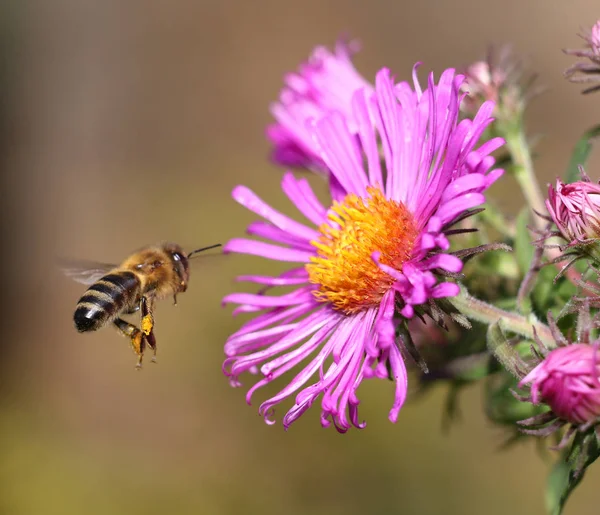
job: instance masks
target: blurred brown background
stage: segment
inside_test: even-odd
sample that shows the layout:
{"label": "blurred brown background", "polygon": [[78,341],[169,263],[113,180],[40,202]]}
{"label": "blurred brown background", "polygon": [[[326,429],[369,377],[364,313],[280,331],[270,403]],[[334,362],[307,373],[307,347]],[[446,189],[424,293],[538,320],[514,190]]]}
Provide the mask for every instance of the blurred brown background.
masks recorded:
{"label": "blurred brown background", "polygon": [[[240,325],[220,303],[221,296],[237,288],[232,278],[242,271],[266,271],[270,264],[245,257],[205,257],[193,271],[191,287],[175,309],[165,301],[157,311],[158,363],[136,374],[129,344],[109,328],[93,335],[76,335],[71,314],[83,287],[60,276],[54,264],[57,255],[116,262],[142,244],[169,239],[193,248],[241,235],[253,216],[230,200],[230,189],[243,182],[285,211],[292,212],[278,189],[280,172],[268,163],[264,128],[270,120],[268,105],[278,94],[283,73],[297,66],[317,43],[331,45],[342,32],[360,38],[364,46],[356,65],[369,78],[384,64],[407,79],[415,60],[439,73],[444,67],[464,65],[483,56],[489,43],[512,42],[530,61],[549,90],[532,105],[528,119],[531,132],[543,134],[536,166],[545,183],[563,171],[576,136],[599,119],[599,97],[582,97],[578,87],[562,80],[562,70],[572,62],[560,49],[580,46],[579,28],[593,24],[599,13],[588,0],[561,2],[507,0],[503,2],[279,1],[23,1],[5,2],[0,24],[1,65],[2,207],[4,231],[2,374],[3,397],[0,412],[0,512],[14,515],[93,514],[380,514],[542,514],[546,465],[530,443],[499,453],[503,432],[484,420],[477,387],[462,397],[463,419],[445,436],[440,429],[443,388],[405,407],[396,426],[386,421],[393,390],[383,382],[366,382],[360,390],[367,429],[342,435],[320,428],[316,408],[285,433],[280,425],[268,427],[244,401],[244,390],[231,389],[221,372],[223,340]],[[566,513],[597,514],[597,465],[572,499]],[[509,210],[520,205],[509,178],[493,189],[497,200]],[[596,157],[588,172],[597,179],[600,160]]]}

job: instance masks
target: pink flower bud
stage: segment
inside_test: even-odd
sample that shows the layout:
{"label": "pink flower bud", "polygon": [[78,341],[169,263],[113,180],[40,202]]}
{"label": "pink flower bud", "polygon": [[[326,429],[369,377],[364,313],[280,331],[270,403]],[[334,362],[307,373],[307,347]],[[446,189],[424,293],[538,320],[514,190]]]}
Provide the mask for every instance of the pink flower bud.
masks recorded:
{"label": "pink flower bud", "polygon": [[506,75],[504,70],[492,67],[487,61],[479,61],[472,64],[467,68],[465,73],[467,82],[464,89],[468,91],[471,96],[480,96],[487,100],[498,101],[499,90],[504,84],[506,80]]}
{"label": "pink flower bud", "polygon": [[571,243],[575,243],[587,240],[600,238],[600,185],[590,182],[582,181],[566,184],[557,179],[556,187],[550,186],[546,206],[551,216],[564,238]]}
{"label": "pink flower bud", "polygon": [[534,79],[528,72],[526,64],[519,58],[515,54],[509,46],[491,47],[486,60],[474,62],[464,70],[466,80],[461,91],[468,93],[464,98],[461,107],[467,116],[472,116],[483,102],[492,101],[496,104],[495,111],[495,117],[501,122],[512,122],[519,120],[528,102],[539,90],[531,88]]}
{"label": "pink flower bud", "polygon": [[520,381],[520,386],[531,383],[531,400],[532,404],[547,403],[555,415],[564,420],[576,425],[591,423],[600,417],[600,383],[599,379],[600,367],[597,345],[579,343],[557,348],[549,353],[545,359]]}

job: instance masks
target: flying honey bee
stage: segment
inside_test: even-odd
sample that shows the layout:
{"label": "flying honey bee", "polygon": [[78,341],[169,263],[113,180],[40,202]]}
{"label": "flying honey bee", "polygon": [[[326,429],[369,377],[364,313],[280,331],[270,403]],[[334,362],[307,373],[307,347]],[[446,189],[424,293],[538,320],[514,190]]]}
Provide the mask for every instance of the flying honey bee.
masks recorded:
{"label": "flying honey bee", "polygon": [[[74,314],[74,325],[79,332],[95,331],[111,322],[124,335],[129,338],[134,352],[139,356],[136,368],[140,369],[145,349],[147,345],[154,353],[152,361],[155,361],[157,348],[154,332],[154,321],[153,310],[155,301],[172,296],[177,305],[177,294],[186,292],[190,275],[189,259],[201,252],[221,246],[216,244],[186,253],[179,245],[172,243],[163,243],[142,248],[129,256],[119,265],[96,263],[81,263],[63,268],[64,273],[76,281],[90,286],[78,302]],[[141,319],[139,328],[120,317],[130,314],[140,311]]]}

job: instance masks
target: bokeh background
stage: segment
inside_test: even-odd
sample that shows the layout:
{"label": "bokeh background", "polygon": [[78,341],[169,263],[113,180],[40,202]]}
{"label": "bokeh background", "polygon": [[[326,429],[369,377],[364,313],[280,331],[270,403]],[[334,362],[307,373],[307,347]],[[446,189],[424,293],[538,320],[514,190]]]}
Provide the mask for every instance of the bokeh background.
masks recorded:
{"label": "bokeh background", "polygon": [[[0,109],[3,237],[0,438],[0,512],[13,515],[96,514],[378,514],[543,514],[543,491],[548,463],[530,443],[500,453],[503,432],[485,421],[479,388],[470,388],[462,398],[463,418],[445,435],[441,430],[444,389],[440,387],[404,408],[396,426],[386,420],[393,392],[386,382],[366,382],[361,388],[362,414],[368,421],[368,429],[341,435],[318,425],[318,409],[308,413],[286,434],[280,425],[269,428],[221,374],[224,339],[240,325],[220,303],[221,297],[236,288],[232,279],[240,272],[272,270],[273,265],[242,256],[204,257],[193,270],[191,287],[174,309],[167,301],[157,308],[158,363],[136,374],[129,344],[110,329],[86,336],[75,334],[71,314],[83,287],[61,276],[54,265],[58,256],[116,262],[141,245],[169,238],[191,248],[240,236],[253,216],[230,200],[231,188],[244,182],[283,211],[291,212],[278,187],[280,172],[268,163],[264,128],[270,121],[268,106],[278,93],[283,73],[297,66],[317,43],[331,45],[344,32],[360,39],[364,48],[355,61],[367,78],[384,64],[406,78],[417,59],[438,73],[445,67],[462,65],[483,57],[489,43],[510,42],[527,57],[548,89],[528,110],[530,132],[542,135],[535,166],[545,183],[563,171],[576,136],[599,119],[598,98],[584,97],[561,74],[572,61],[560,48],[581,46],[576,33],[599,15],[589,0],[562,2],[506,0],[502,2],[351,0],[265,1],[53,0],[4,2],[0,22]],[[569,514],[597,514],[599,468],[594,466],[566,509]],[[506,209],[515,209],[521,201],[510,178],[494,187],[493,194]],[[596,156],[588,172],[597,179],[600,162]]]}

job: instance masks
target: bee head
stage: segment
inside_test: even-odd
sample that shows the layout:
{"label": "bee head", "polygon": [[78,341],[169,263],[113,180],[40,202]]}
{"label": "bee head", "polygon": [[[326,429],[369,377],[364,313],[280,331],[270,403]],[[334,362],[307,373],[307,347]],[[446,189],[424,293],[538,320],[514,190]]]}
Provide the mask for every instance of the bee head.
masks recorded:
{"label": "bee head", "polygon": [[168,243],[164,245],[164,250],[170,255],[174,270],[178,276],[180,283],[179,288],[179,292],[186,292],[189,278],[189,259],[194,255],[207,250],[221,246],[221,244],[217,244],[197,249],[187,253],[179,245],[172,243]]}
{"label": "bee head", "polygon": [[181,246],[173,243],[168,243],[164,245],[164,249],[171,259],[173,269],[177,276],[179,281],[179,292],[186,292],[189,279],[189,263],[188,256]]}

